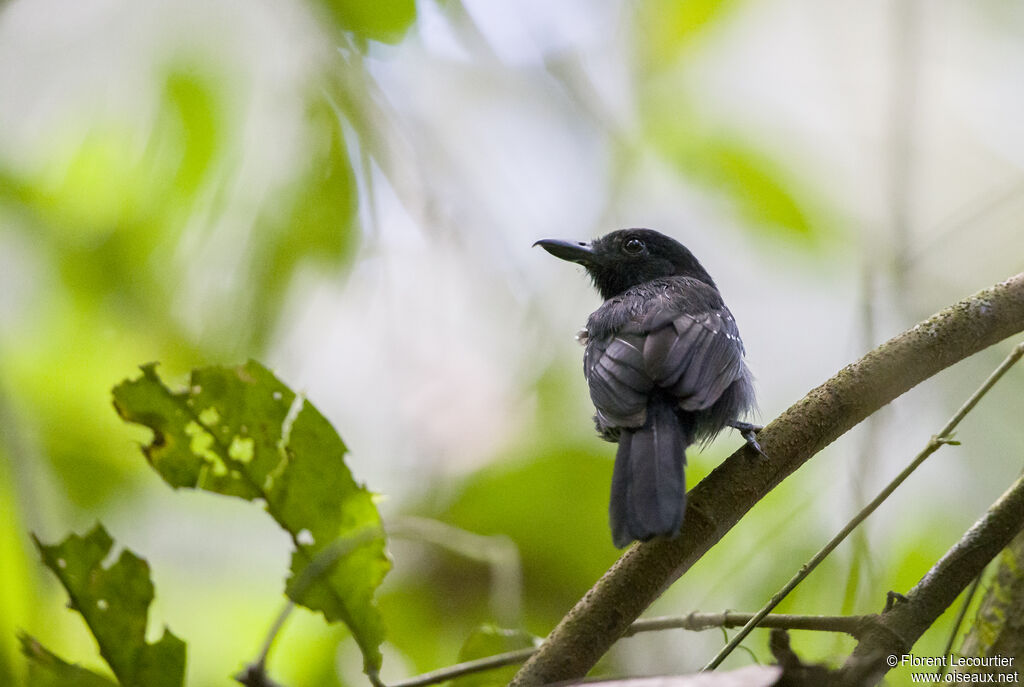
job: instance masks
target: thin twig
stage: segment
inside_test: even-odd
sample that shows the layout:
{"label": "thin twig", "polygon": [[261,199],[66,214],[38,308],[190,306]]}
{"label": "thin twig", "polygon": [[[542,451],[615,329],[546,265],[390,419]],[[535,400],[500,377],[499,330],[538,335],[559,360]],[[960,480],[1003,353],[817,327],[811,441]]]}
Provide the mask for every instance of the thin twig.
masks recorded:
{"label": "thin twig", "polygon": [[427,673],[399,682],[389,685],[389,687],[421,687],[425,685],[436,684],[469,674],[520,663],[524,662],[537,651],[538,647],[531,647],[465,662]]}
{"label": "thin twig", "polygon": [[[292,598],[301,598],[312,584],[328,573],[341,558],[380,534],[380,529],[376,527],[365,527],[347,536],[337,539],[315,555],[294,581],[291,591]],[[269,653],[275,640],[293,609],[295,605],[290,599],[278,614],[268,631],[260,652],[256,660],[246,666],[234,679],[244,685],[251,687],[280,687],[266,675],[266,664]],[[382,686],[377,676],[369,676],[371,681],[376,685]]]}
{"label": "thin twig", "polygon": [[959,232],[970,230],[976,235],[979,227],[996,212],[1005,210],[1007,205],[1016,200],[1024,193],[1024,185],[1018,172],[1006,185],[997,189],[988,189],[983,193],[962,205],[929,229],[926,237],[918,237],[908,258],[908,265],[923,260],[929,252],[941,247],[948,247]]}
{"label": "thin twig", "polygon": [[[623,636],[628,637],[639,633],[669,629],[681,629],[693,631],[701,631],[720,627],[731,628],[744,626],[755,615],[750,613],[725,612],[721,613],[693,613],[683,616],[671,616],[642,619],[634,622]],[[807,630],[844,633],[856,637],[861,634],[866,624],[871,622],[873,615],[839,616],[796,615],[791,614],[771,614],[766,617],[761,625],[765,627],[792,630]]]}
{"label": "thin twig", "polygon": [[893,296],[905,305],[908,290],[909,254],[911,243],[911,202],[915,185],[914,137],[919,128],[916,124],[920,113],[917,104],[921,82],[920,18],[921,12],[919,0],[904,0],[893,5],[892,42],[893,52],[889,107],[889,145],[885,147],[888,154],[888,184],[891,219],[893,264],[892,263]]}
{"label": "thin twig", "polygon": [[[693,631],[704,631],[719,628],[724,629],[743,626],[754,615],[750,613],[724,612],[720,613],[703,613],[696,612],[681,616],[667,616],[642,619],[633,623],[623,636],[628,637],[641,633],[677,629]],[[524,662],[539,649],[539,646],[516,650],[457,664],[416,676],[400,682],[392,683],[388,687],[419,687],[442,682],[466,675]],[[768,628],[837,632],[859,637],[876,616],[806,616],[786,614],[774,614],[768,616],[760,626]]]}
{"label": "thin twig", "polygon": [[411,516],[404,516],[388,522],[386,527],[389,537],[397,537],[429,543],[468,559],[486,564],[490,571],[490,592],[491,610],[498,624],[509,627],[517,627],[520,623],[522,592],[522,565],[518,547],[512,539],[504,535],[480,535],[434,519]]}
{"label": "thin twig", "polygon": [[271,648],[275,639],[282,629],[285,622],[294,608],[294,602],[288,600],[269,629],[260,653],[255,663],[260,669],[264,668]]}
{"label": "thin twig", "polygon": [[[849,480],[851,504],[864,503],[870,498],[866,476],[876,474],[882,425],[880,414],[876,413],[865,419],[859,438],[859,445],[853,467],[853,473]],[[857,529],[851,540],[849,569],[840,612],[847,615],[853,612],[859,591],[865,587],[870,588],[874,586],[874,567],[872,563],[867,535],[864,529]],[[877,265],[877,246],[866,246],[865,259],[862,269],[862,286],[859,337],[864,350],[869,350],[877,344],[875,323],[876,317]]]}
{"label": "thin twig", "polygon": [[806,563],[799,570],[793,578],[776,593],[711,661],[704,667],[705,671],[714,669],[739,645],[752,629],[821,563],[854,529],[877,509],[926,459],[944,445],[959,443],[952,440],[954,430],[965,416],[975,407],[980,400],[1024,354],[1024,342],[1014,347],[1010,353],[961,407],[938,433],[931,438],[926,446],[904,470],[900,473],[831,540]]}
{"label": "thin twig", "polygon": [[285,687],[271,679],[265,672],[264,666],[254,663],[246,666],[241,672],[234,676],[234,680],[247,687]]}
{"label": "thin twig", "polygon": [[857,646],[828,684],[860,687],[877,684],[893,666],[890,657],[908,654],[918,639],[956,599],[1000,552],[1005,549],[1024,528],[1024,476],[1021,476],[943,556],[919,581],[888,610],[880,614],[876,622],[867,627]]}

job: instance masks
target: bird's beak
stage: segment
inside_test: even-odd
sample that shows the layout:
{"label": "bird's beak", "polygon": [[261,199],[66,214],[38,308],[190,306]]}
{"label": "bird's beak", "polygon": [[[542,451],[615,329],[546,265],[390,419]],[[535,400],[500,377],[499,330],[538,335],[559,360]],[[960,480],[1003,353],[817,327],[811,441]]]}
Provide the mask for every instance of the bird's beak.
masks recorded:
{"label": "bird's beak", "polygon": [[591,244],[584,242],[576,242],[553,239],[542,239],[537,241],[533,245],[535,246],[539,245],[552,255],[561,259],[586,265],[593,261],[594,251]]}

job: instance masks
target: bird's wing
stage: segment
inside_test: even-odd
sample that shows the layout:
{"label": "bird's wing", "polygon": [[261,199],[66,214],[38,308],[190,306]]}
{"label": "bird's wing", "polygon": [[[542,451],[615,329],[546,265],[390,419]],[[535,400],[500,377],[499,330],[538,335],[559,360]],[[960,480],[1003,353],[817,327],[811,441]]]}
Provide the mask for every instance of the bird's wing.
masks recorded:
{"label": "bird's wing", "polygon": [[687,411],[703,410],[714,404],[729,385],[741,375],[743,348],[734,318],[724,305],[697,312],[655,311],[642,328],[646,331],[642,346],[643,371],[653,384],[664,389],[679,400],[679,407]]}
{"label": "bird's wing", "polygon": [[645,369],[644,350],[644,335],[640,333],[620,333],[614,336],[600,340],[591,338],[587,344],[584,357],[584,370],[589,386],[591,397],[597,411],[599,426],[634,427],[644,425],[648,395],[655,384]]}
{"label": "bird's wing", "polygon": [[645,422],[647,404],[652,391],[659,389],[678,400],[679,408],[692,412],[706,409],[713,405],[730,385],[743,375],[743,347],[735,320],[713,288],[693,279],[660,285],[608,302],[592,316],[591,322],[621,317],[626,322],[605,335],[591,335],[586,344],[584,370],[597,413],[598,427],[637,427]]}

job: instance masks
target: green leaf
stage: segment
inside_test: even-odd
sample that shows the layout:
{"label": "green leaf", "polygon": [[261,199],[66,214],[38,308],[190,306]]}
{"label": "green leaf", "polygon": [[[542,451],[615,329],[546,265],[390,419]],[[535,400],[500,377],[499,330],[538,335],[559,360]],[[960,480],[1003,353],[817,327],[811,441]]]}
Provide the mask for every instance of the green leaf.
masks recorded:
{"label": "green leaf", "polygon": [[416,8],[414,0],[321,0],[323,4],[339,28],[352,32],[361,39],[368,39],[393,44],[399,42],[416,18]]}
{"label": "green leaf", "polygon": [[73,249],[88,256],[99,247],[109,252],[118,271],[111,272],[106,260],[96,270],[95,280],[107,284],[142,272],[131,256],[147,255],[165,240],[172,241],[186,226],[212,170],[231,141],[225,130],[224,84],[213,71],[182,64],[170,69],[159,85],[162,89],[153,120],[141,131],[128,122],[98,120],[81,140],[54,135],[58,143],[38,171],[19,178],[20,200],[40,220],[41,230],[57,243],[54,248],[64,253]]}
{"label": "green leaf", "polygon": [[735,205],[741,216],[750,223],[767,225],[783,232],[803,237],[809,236],[812,230],[797,193],[779,166],[752,148],[737,141],[724,138],[704,140],[689,159],[679,161],[693,177],[724,191]]}
{"label": "green leaf", "polygon": [[117,687],[117,683],[103,676],[77,665],[68,663],[44,647],[34,638],[21,632],[18,637],[24,654],[30,660],[29,677],[28,683],[34,687]]}
{"label": "green leaf", "polygon": [[[467,639],[460,651],[458,657],[459,663],[492,656],[521,649],[531,648],[536,645],[536,638],[524,631],[500,628],[492,624],[486,624],[474,630]],[[471,674],[451,681],[452,687],[500,687],[509,683],[519,669],[519,663],[508,666]]]}
{"label": "green leaf", "polygon": [[362,651],[366,672],[374,677],[382,664],[379,646],[384,638],[384,627],[372,596],[391,566],[384,552],[385,537],[371,493],[355,482],[343,459],[347,449],[335,430],[313,406],[293,392],[258,362],[252,361],[237,367],[216,366],[194,370],[188,388],[175,392],[167,388],[156,373],[154,364],[142,366],[142,377],[119,384],[113,391],[115,408],[125,420],[147,426],[155,432],[152,442],[142,450],[155,470],[172,486],[196,488],[249,500],[262,499],[268,512],[292,537],[295,548],[286,592],[293,601],[324,614],[329,621],[341,620],[348,626]]}
{"label": "green leaf", "polygon": [[640,53],[640,62],[649,70],[656,70],[670,66],[705,34],[709,28],[723,19],[738,4],[738,0],[645,0],[635,4],[637,37],[636,45]]}
{"label": "green leaf", "polygon": [[817,230],[809,217],[819,204],[812,201],[815,195],[782,166],[747,142],[704,124],[698,118],[679,114],[687,108],[678,102],[669,109],[668,102],[656,102],[648,108],[652,115],[648,123],[648,132],[657,151],[688,178],[725,196],[745,222],[778,234],[782,238],[806,244],[817,238]]}
{"label": "green leaf", "polygon": [[340,116],[326,99],[322,97],[311,101],[308,107],[307,122],[310,139],[308,144],[310,163],[306,173],[296,180],[291,188],[293,199],[287,220],[290,224],[279,231],[281,241],[267,258],[272,258],[279,252],[285,253],[274,266],[274,270],[291,269],[301,256],[315,258],[334,266],[351,251],[355,238],[352,228],[357,206],[356,181],[345,142]]}
{"label": "green leaf", "polygon": [[182,66],[169,72],[165,80],[161,111],[161,118],[157,125],[157,130],[163,133],[164,146],[176,151],[179,156],[170,186],[188,201],[196,193],[224,143],[222,104],[218,96],[217,85],[209,76],[200,71]]}
{"label": "green leaf", "polygon": [[114,541],[100,524],[83,537],[73,534],[57,545],[47,546],[35,539],[43,561],[57,576],[69,595],[71,607],[80,613],[99,645],[100,652],[123,687],[179,687],[183,684],[185,667],[185,644],[167,629],[156,644],[148,644],[145,639],[148,609],[155,595],[147,562],[125,549],[114,564],[105,568],[102,563],[109,555]]}
{"label": "green leaf", "polygon": [[[266,238],[252,245],[252,319],[257,322],[273,322],[287,295],[290,282],[300,265],[313,265],[335,274],[354,253],[359,233],[356,229],[357,187],[339,116],[324,95],[310,99],[307,115],[308,142],[306,148],[309,161],[306,171],[280,192],[277,202],[268,203],[268,209],[257,222],[254,234]],[[271,329],[265,326],[254,338],[261,343]]]}

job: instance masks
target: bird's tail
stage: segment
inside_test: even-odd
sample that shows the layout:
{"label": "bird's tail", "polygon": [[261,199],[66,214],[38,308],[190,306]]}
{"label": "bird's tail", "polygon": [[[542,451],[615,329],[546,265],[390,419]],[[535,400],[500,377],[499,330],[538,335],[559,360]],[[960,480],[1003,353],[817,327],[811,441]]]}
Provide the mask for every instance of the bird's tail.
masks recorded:
{"label": "bird's tail", "polygon": [[610,521],[614,545],[622,549],[634,540],[648,540],[656,536],[674,537],[680,531],[685,504],[685,450],[692,440],[692,431],[675,411],[674,404],[656,397],[648,404],[646,424],[637,429],[621,429],[613,474],[610,504]]}

